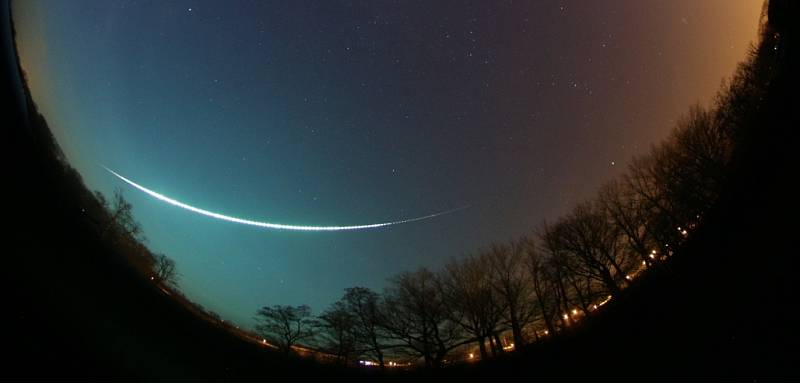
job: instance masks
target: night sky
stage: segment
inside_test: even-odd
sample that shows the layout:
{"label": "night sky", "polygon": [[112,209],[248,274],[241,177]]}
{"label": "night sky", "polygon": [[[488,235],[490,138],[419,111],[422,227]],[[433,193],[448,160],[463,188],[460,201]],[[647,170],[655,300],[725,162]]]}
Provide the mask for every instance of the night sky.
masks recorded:
{"label": "night sky", "polygon": [[[250,326],[257,307],[270,304],[309,304],[317,313],[339,298],[346,287],[361,285],[381,291],[388,276],[422,266],[437,268],[447,260],[530,232],[545,219],[554,219],[625,168],[630,158],[667,136],[675,121],[694,103],[708,104],[725,76],[730,75],[755,37],[762,0],[580,1],[274,1],[23,1],[13,2],[21,58],[35,98],[72,165],[79,170],[89,188],[111,195],[116,187],[131,201],[150,248],[176,260],[182,289],[192,299],[242,325]],[[102,164],[157,192],[199,207],[242,218],[301,225],[349,225],[399,220],[469,205],[468,209],[427,220],[371,230],[344,232],[297,232],[268,230],[211,219],[161,202],[127,185],[103,169]]]}

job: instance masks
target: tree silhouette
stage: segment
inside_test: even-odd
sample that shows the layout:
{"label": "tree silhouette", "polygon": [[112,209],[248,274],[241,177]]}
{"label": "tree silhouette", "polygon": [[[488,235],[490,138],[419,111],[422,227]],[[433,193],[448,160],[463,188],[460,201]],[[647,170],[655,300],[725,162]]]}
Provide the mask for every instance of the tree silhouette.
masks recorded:
{"label": "tree silhouette", "polygon": [[490,282],[504,308],[503,314],[505,322],[511,329],[515,347],[520,349],[527,343],[522,330],[537,318],[537,310],[534,302],[532,281],[524,266],[526,249],[533,247],[533,242],[525,237],[507,245],[503,244],[493,244],[487,254],[490,273]]}
{"label": "tree silhouette", "polygon": [[645,201],[625,183],[614,180],[602,186],[604,187],[600,190],[599,201],[611,223],[615,225],[624,239],[626,251],[636,255],[646,266],[652,266],[655,260],[660,258],[664,254],[658,252],[659,245],[650,226],[651,217]]}
{"label": "tree silhouette", "polygon": [[492,338],[502,319],[504,308],[499,301],[499,297],[494,290],[490,280],[488,257],[480,255],[472,255],[447,264],[440,278],[443,298],[446,305],[445,313],[449,320],[457,324],[478,343],[482,360],[487,357],[485,342],[489,338],[493,354],[498,352],[497,347]]}
{"label": "tree silhouette", "polygon": [[384,324],[390,338],[402,342],[404,346],[403,350],[414,356],[422,358],[426,367],[439,367],[449,351],[465,343],[460,326],[450,320],[450,314],[442,293],[441,278],[424,267],[414,272],[404,272],[392,279],[389,286],[385,292],[385,302],[388,314]]}
{"label": "tree silhouette", "polygon": [[153,266],[153,278],[156,282],[175,286],[177,283],[177,277],[178,277],[176,269],[175,261],[163,254],[154,254],[153,257],[154,261]]}
{"label": "tree silhouette", "polygon": [[384,358],[386,349],[393,347],[387,344],[385,338],[385,325],[386,321],[380,295],[370,289],[363,287],[354,287],[346,289],[345,294],[340,301],[348,313],[354,318],[355,322],[353,330],[358,351],[375,360],[382,369],[386,367]]}
{"label": "tree silhouette", "polygon": [[[525,255],[525,264],[529,273],[535,299],[535,303],[549,334],[555,334],[556,330],[555,323],[558,319],[558,296],[556,292],[555,276],[543,252],[536,247],[532,240],[528,239],[529,245],[524,247]],[[536,334],[535,328],[533,333]]]}
{"label": "tree silhouette", "polygon": [[287,357],[291,352],[293,347],[300,341],[312,338],[315,334],[316,323],[312,317],[310,307],[305,305],[298,306],[280,305],[274,305],[270,307],[266,306],[259,309],[256,315],[256,319],[258,323],[255,328],[258,334],[272,343],[282,351]]}
{"label": "tree silhouette", "polygon": [[132,212],[134,207],[124,197],[121,189],[115,189],[112,201],[109,203],[100,191],[96,191],[95,195],[108,214],[108,218],[102,230],[101,235],[106,238],[109,235],[116,234],[116,236],[126,236],[134,240],[139,241],[143,239],[141,236],[141,228],[138,222],[134,218]]}
{"label": "tree silhouette", "polygon": [[357,353],[357,318],[348,308],[345,302],[339,301],[332,305],[329,309],[319,316],[320,322],[320,335],[322,336],[323,348],[336,356],[337,360],[344,365],[348,364],[351,357]]}
{"label": "tree silhouette", "polygon": [[550,243],[559,247],[558,255],[555,260],[569,272],[601,283],[612,295],[619,295],[621,289],[627,282],[627,275],[625,255],[621,250],[619,233],[616,227],[608,222],[602,210],[592,203],[584,203],[575,207],[572,212],[557,223],[547,234],[552,237]]}

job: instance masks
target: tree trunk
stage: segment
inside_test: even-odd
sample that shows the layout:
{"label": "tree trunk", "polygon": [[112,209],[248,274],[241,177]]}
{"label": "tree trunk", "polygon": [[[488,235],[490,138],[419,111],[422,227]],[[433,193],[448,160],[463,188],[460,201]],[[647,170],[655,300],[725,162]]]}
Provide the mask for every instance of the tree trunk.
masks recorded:
{"label": "tree trunk", "polygon": [[383,353],[379,350],[381,349],[376,349],[376,355],[379,362],[379,365],[382,371],[383,370],[385,369],[385,365]]}
{"label": "tree trunk", "polygon": [[[563,308],[563,313],[569,312],[569,308],[568,306],[569,302],[569,298],[567,290],[561,277],[557,281],[557,289],[559,294],[559,298],[561,305],[562,310]],[[561,315],[558,316],[561,317]]]}
{"label": "tree trunk", "polygon": [[422,343],[423,341],[423,349],[425,364],[428,368],[432,367],[433,363],[432,350],[431,352],[430,340],[427,336],[423,336]]}
{"label": "tree trunk", "polygon": [[614,269],[619,275],[623,275],[624,282],[627,286],[630,282],[626,277],[625,273],[615,260],[613,260],[609,255],[608,257],[609,261]]}
{"label": "tree trunk", "polygon": [[497,345],[498,353],[503,353],[504,351],[503,346],[500,340],[499,336],[497,332],[494,332],[493,335],[495,341]]}
{"label": "tree trunk", "polygon": [[478,341],[481,360],[486,360],[487,358],[487,353],[485,343],[486,340],[485,337],[481,336]]}
{"label": "tree trunk", "polygon": [[515,350],[525,346],[525,341],[522,332],[521,326],[516,316],[512,315],[511,318],[511,322],[512,332],[514,340]]}
{"label": "tree trunk", "polygon": [[616,283],[611,275],[609,270],[605,269],[602,272],[603,280],[605,284],[612,296],[617,297],[621,291],[619,287]]}
{"label": "tree trunk", "polygon": [[548,314],[544,300],[538,291],[536,296],[537,302],[542,312],[542,316],[544,320],[546,326],[549,332],[550,333],[554,334],[555,330],[552,322],[552,318]]}
{"label": "tree trunk", "polygon": [[[577,281],[570,277],[570,283],[575,291],[578,298],[579,303],[581,307],[584,312],[588,312],[589,303],[587,297],[581,291],[580,287]],[[589,282],[587,279],[587,286]]]}

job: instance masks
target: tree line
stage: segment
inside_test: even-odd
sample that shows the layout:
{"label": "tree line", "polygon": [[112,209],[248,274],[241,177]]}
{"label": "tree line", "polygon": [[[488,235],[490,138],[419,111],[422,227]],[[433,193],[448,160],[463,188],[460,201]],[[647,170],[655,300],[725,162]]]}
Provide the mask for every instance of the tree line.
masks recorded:
{"label": "tree line", "polygon": [[709,108],[695,105],[680,119],[667,139],[631,161],[626,173],[600,187],[597,193],[555,221],[542,223],[529,235],[504,243],[495,243],[475,253],[451,261],[439,270],[419,269],[394,275],[381,293],[364,287],[347,288],[339,300],[315,317],[308,306],[267,305],[256,312],[258,334],[288,355],[300,344],[323,350],[342,364],[367,363],[385,367],[389,358],[436,367],[460,356],[453,350],[475,348],[482,360],[565,331],[578,322],[596,314],[606,302],[617,297],[630,286],[639,273],[669,268],[669,260],[698,227],[724,190],[752,128],[758,126],[759,107],[780,62],[780,37],[764,20],[760,29],[761,39],[728,81],[724,83]]}
{"label": "tree line", "polygon": [[175,262],[164,254],[151,252],[143,243],[145,239],[140,225],[133,217],[133,205],[125,199],[121,190],[116,189],[110,202],[100,191],[94,191],[94,199],[99,207],[91,216],[99,229],[101,239],[111,242],[119,249],[123,250],[131,262],[154,282],[166,286],[177,287],[178,275]]}

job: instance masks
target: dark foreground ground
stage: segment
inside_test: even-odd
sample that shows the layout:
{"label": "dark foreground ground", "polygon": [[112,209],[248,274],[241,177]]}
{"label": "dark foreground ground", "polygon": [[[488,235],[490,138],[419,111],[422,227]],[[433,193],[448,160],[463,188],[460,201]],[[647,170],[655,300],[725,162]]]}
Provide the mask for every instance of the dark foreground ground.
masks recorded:
{"label": "dark foreground ground", "polygon": [[[800,350],[797,325],[800,242],[797,176],[797,83],[794,73],[786,73],[772,88],[764,106],[763,123],[750,140],[726,195],[674,261],[670,271],[641,278],[625,297],[611,303],[603,314],[577,332],[485,364],[457,366],[437,371],[397,372],[385,375],[363,370],[344,370],[299,359],[287,359],[253,344],[247,343],[198,318],[160,293],[102,243],[80,214],[70,190],[59,186],[57,172],[26,128],[26,104],[11,49],[6,5],[3,1],[0,20],[2,91],[4,100],[2,117],[3,189],[2,269],[3,291],[3,375],[30,382],[46,379],[70,380],[213,381],[271,380],[277,377],[362,380],[413,380],[434,379],[462,381],[537,380],[647,380],[800,381]],[[795,33],[786,28],[784,41],[791,46]],[[789,45],[786,61],[797,64]]]}

